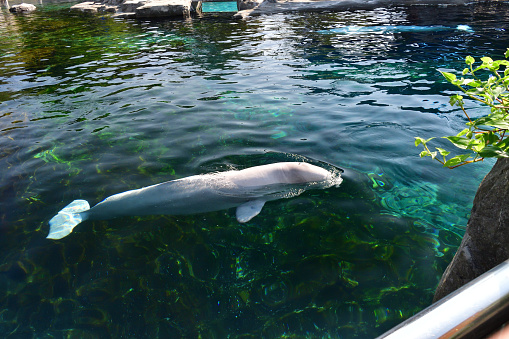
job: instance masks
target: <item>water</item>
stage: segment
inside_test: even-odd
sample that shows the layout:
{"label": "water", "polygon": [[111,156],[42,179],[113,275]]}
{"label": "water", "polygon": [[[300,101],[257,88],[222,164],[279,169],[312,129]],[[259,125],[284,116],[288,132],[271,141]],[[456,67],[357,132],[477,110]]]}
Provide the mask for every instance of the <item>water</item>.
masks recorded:
{"label": "water", "polygon": [[232,14],[236,12],[237,12],[237,3],[232,1],[222,1],[218,2],[204,2],[202,6],[202,11],[206,13],[215,12],[229,12]]}
{"label": "water", "polygon": [[[507,46],[507,2],[497,2],[465,7],[401,7],[341,13],[278,14],[241,21],[224,14],[209,14],[189,20],[136,21],[86,16],[68,12],[69,3],[45,3],[36,14],[16,17],[2,10],[0,17],[0,197],[0,332],[5,337],[231,338],[285,337],[332,338],[375,337],[429,305],[438,280],[460,243],[477,186],[494,162],[486,162],[449,171],[426,159],[420,159],[412,138],[456,134],[466,119],[447,102],[454,89],[442,80],[437,70],[462,70],[465,55],[501,57]],[[83,223],[61,241],[47,241],[48,220],[69,202],[80,197],[94,204],[114,193],[196,174],[298,159],[344,169],[341,187],[307,192],[301,196],[267,203],[259,216],[243,226],[236,222],[233,210],[187,216],[138,217]],[[363,25],[469,25],[474,31],[384,32],[362,35],[323,34],[318,31],[344,26]],[[474,117],[484,111],[471,103]]]}

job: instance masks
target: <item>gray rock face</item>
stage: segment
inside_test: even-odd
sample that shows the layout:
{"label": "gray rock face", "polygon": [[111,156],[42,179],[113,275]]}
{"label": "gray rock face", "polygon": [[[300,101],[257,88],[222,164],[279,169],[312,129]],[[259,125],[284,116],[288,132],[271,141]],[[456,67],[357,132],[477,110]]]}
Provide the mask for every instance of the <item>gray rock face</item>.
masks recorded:
{"label": "gray rock face", "polygon": [[36,6],[35,6],[31,4],[22,3],[22,4],[12,6],[9,10],[10,12],[17,13],[27,13],[32,12],[36,10]]}
{"label": "gray rock face", "polygon": [[144,5],[139,7],[135,9],[136,17],[139,18],[168,17],[185,16],[190,14],[191,8],[191,0],[148,0]]}
{"label": "gray rock face", "polygon": [[87,13],[105,12],[114,13],[117,11],[117,6],[111,5],[106,5],[102,3],[87,2],[83,2],[78,4],[71,7],[72,8],[70,9],[77,10]]}
{"label": "gray rock face", "polygon": [[452,261],[444,273],[435,294],[433,301],[437,301],[487,271],[509,258],[509,159],[498,159],[492,169],[483,180],[475,196],[470,218],[468,222],[466,231],[461,244]]}
{"label": "gray rock face", "polygon": [[263,0],[237,0],[237,7],[238,11],[247,10],[252,9],[258,6]]}
{"label": "gray rock face", "polygon": [[120,4],[120,10],[123,12],[130,13],[134,13],[136,9],[137,8],[142,6],[148,1],[144,0],[126,0]]}
{"label": "gray rock face", "polygon": [[71,9],[89,13],[106,12],[115,13],[114,16],[119,17],[141,18],[168,17],[184,17],[189,16],[191,12],[195,11],[197,12],[201,10],[201,2],[194,0],[100,0],[96,1],[90,1],[77,4],[71,7]]}
{"label": "gray rock face", "polygon": [[[401,4],[407,5],[411,4],[426,5],[430,4],[435,5],[453,5],[466,4],[476,0],[236,0],[238,11],[240,11],[233,16],[239,18],[277,13],[292,12],[339,11],[357,9],[369,9],[394,5]],[[147,18],[150,17],[186,17],[192,12],[201,13],[202,0],[95,0],[78,4],[70,8],[87,12],[113,12],[115,17]],[[222,1],[220,0],[209,0],[212,1]]]}

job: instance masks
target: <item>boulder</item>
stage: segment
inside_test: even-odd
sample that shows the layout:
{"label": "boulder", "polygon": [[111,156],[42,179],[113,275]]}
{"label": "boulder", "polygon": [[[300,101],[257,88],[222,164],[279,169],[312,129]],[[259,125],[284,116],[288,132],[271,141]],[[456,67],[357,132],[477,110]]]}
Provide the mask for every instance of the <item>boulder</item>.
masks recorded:
{"label": "boulder", "polygon": [[120,4],[120,10],[123,12],[130,13],[130,12],[134,13],[136,9],[137,8],[143,6],[148,1],[146,0],[126,0]]}
{"label": "boulder", "polygon": [[94,13],[98,12],[98,8],[103,5],[102,4],[91,2],[84,2],[75,5],[71,7],[72,10],[76,10],[81,11],[87,13]]}
{"label": "boulder", "polygon": [[435,302],[509,258],[509,158],[498,159],[491,171],[486,176],[481,183],[474,199],[473,206],[464,237],[453,259],[445,271],[435,292],[434,301]]}
{"label": "boulder", "polygon": [[36,6],[35,6],[31,4],[22,3],[22,4],[12,6],[9,10],[10,12],[17,13],[28,13],[32,12],[36,10]]}
{"label": "boulder", "polygon": [[114,13],[115,17],[129,18],[178,17],[188,16],[193,11],[197,12],[201,11],[201,2],[196,0],[99,0],[94,2],[90,1],[77,4],[71,7],[71,9],[89,13],[104,12]]}
{"label": "boulder", "polygon": [[254,8],[261,4],[263,0],[237,0],[237,7],[238,11],[247,10],[253,9]]}
{"label": "boulder", "polygon": [[135,9],[136,17],[139,18],[168,17],[186,16],[190,14],[191,8],[191,0],[149,0],[143,5]]}
{"label": "boulder", "polygon": [[105,4],[106,3],[94,2],[85,2],[74,5],[70,9],[77,10],[87,13],[92,13],[103,12],[116,13],[118,9],[118,6]]}

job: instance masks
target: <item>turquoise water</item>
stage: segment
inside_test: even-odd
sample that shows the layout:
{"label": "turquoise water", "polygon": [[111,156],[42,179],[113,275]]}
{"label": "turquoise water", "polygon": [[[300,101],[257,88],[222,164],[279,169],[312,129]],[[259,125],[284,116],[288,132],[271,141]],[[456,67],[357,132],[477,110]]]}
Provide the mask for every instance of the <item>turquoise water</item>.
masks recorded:
{"label": "turquoise water", "polygon": [[[501,57],[507,46],[507,3],[499,2],[468,7],[401,7],[341,13],[278,14],[240,21],[223,14],[185,20],[138,21],[86,16],[68,12],[69,3],[45,3],[36,14],[21,16],[0,12],[0,198],[0,332],[4,337],[135,338],[282,338],[370,338],[380,334],[429,305],[438,280],[459,245],[477,187],[493,163],[487,162],[451,171],[418,156],[420,149],[413,147],[413,136],[429,137],[455,134],[465,121],[461,112],[448,106],[448,96],[455,90],[442,80],[437,70],[462,70],[465,55]],[[58,241],[47,240],[48,220],[69,202],[80,197],[94,204],[115,193],[195,174],[294,160],[303,160],[344,169],[341,187],[305,192],[302,196],[267,203],[260,215],[246,224],[239,225],[232,210],[185,216],[138,217],[81,223],[70,236]],[[474,31],[396,32],[352,36],[317,33],[337,26],[364,25],[470,25]],[[483,111],[471,103],[474,117]]]}
{"label": "turquoise water", "polygon": [[202,11],[205,12],[237,12],[237,3],[232,1],[222,1],[218,2],[204,2],[202,6]]}

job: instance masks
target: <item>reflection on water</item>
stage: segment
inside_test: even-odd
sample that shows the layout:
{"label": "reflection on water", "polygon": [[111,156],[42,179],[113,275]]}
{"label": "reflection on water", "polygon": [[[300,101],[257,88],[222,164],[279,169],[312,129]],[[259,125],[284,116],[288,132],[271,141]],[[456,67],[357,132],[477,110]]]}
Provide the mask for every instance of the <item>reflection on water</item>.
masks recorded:
{"label": "reflection on water", "polygon": [[[15,16],[3,10],[0,14],[0,148],[0,246],[2,254],[0,264],[0,332],[16,338],[36,336],[169,338],[174,337],[374,337],[427,306],[440,276],[460,242],[477,185],[490,167],[490,162],[450,171],[418,157],[419,150],[413,147],[413,136],[451,135],[465,122],[462,113],[448,106],[448,95],[454,90],[441,79],[436,69],[462,69],[465,55],[500,57],[506,48],[507,9],[502,1],[466,7],[401,7],[341,13],[283,14],[240,20],[213,14],[190,20],[140,21],[68,13],[68,3],[47,3],[31,15]],[[188,216],[135,217],[83,223],[63,241],[47,241],[48,220],[69,201],[86,197],[92,205],[112,194],[190,175],[302,159],[345,169],[341,187],[307,192],[296,198],[267,203],[262,214],[245,225],[238,225],[232,210]],[[320,34],[321,29],[365,24],[374,25],[470,25],[474,31],[407,32],[352,36]]]}

